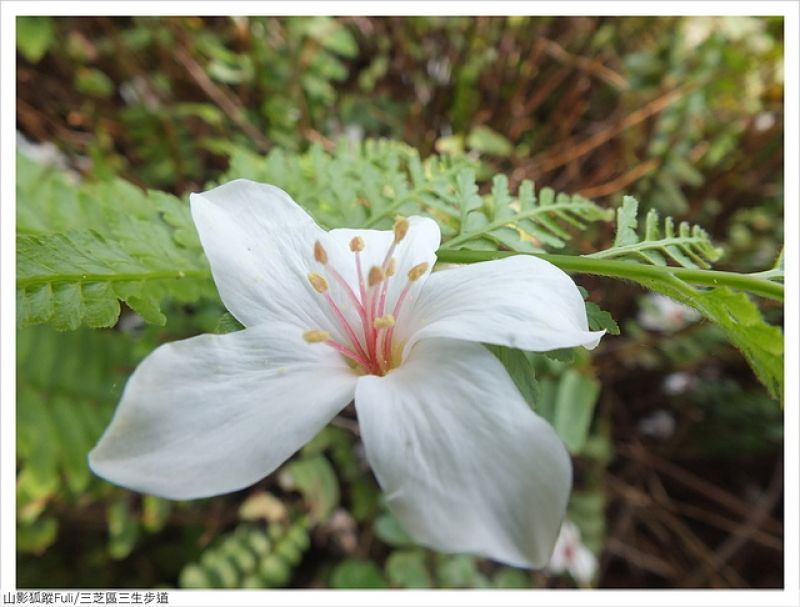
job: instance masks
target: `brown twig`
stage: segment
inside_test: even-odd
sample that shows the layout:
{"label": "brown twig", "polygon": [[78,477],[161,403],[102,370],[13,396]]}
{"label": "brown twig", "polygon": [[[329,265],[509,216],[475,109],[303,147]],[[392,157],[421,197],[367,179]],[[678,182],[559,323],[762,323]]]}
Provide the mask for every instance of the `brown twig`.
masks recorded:
{"label": "brown twig", "polygon": [[662,161],[658,158],[652,158],[639,164],[623,174],[608,182],[585,188],[578,191],[579,194],[588,198],[598,198],[612,194],[626,187],[640,178],[656,169]]}
{"label": "brown twig", "polygon": [[189,75],[208,97],[222,109],[239,127],[249,137],[253,140],[260,151],[265,152],[269,150],[270,144],[260,130],[253,125],[247,118],[243,107],[233,98],[228,95],[210,79],[201,65],[181,46],[177,46],[174,50],[174,55],[176,59],[186,70]]}
{"label": "brown twig", "polygon": [[616,538],[612,537],[606,543],[604,548],[608,553],[622,558],[628,562],[631,566],[642,569],[666,579],[674,579],[679,577],[679,571],[666,561],[654,555],[647,553],[627,544]]}
{"label": "brown twig", "polygon": [[533,159],[530,164],[529,170],[535,173],[541,173],[551,171],[567,163],[592,151],[625,130],[660,112],[686,95],[698,85],[678,87],[649,102],[644,106],[626,116],[621,120],[604,128],[596,133],[582,140],[572,138],[558,147],[560,151],[552,152]]}
{"label": "brown twig", "polygon": [[687,586],[697,586],[713,571],[721,568],[751,539],[761,524],[769,515],[775,506],[782,492],[783,470],[782,462],[780,460],[775,468],[772,479],[762,498],[741,526],[716,549],[712,557],[705,562],[703,567],[695,572],[686,582]]}
{"label": "brown twig", "polygon": [[[742,500],[719,487],[647,451],[641,446],[618,444],[617,449],[621,455],[642,461],[679,482],[741,516],[749,516],[752,511],[752,505]],[[760,527],[767,529],[773,533],[783,534],[783,526],[772,518],[767,517],[761,522]]]}
{"label": "brown twig", "polygon": [[619,91],[627,91],[630,87],[628,81],[621,75],[612,69],[607,67],[595,59],[573,54],[567,51],[555,41],[544,38],[542,38],[543,48],[544,52],[554,59],[563,64],[573,66],[604,82]]}
{"label": "brown twig", "polygon": [[[710,512],[704,509],[684,502],[678,501],[673,498],[669,502],[675,512],[687,517],[691,518],[722,530],[736,534],[740,533],[742,528],[742,524],[721,515],[717,512]],[[782,539],[762,531],[756,527],[750,529],[748,540],[779,552],[783,551],[784,545]]]}

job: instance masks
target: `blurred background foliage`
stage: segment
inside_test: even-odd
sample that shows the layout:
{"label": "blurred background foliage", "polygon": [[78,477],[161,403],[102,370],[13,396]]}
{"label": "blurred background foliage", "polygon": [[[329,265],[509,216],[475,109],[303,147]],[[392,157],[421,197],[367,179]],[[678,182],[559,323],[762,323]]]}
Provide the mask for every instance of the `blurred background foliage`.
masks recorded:
{"label": "blurred background foliage", "polygon": [[[214,182],[237,176],[294,180],[313,202],[320,188],[338,189],[337,142],[379,137],[403,141],[424,158],[435,152],[443,161],[423,166],[429,180],[469,166],[486,192],[491,174],[504,173],[513,192],[527,179],[611,207],[630,193],[646,208],[702,225],[725,252],[717,268],[746,272],[769,269],[783,242],[783,24],[780,18],[720,17],[296,18],[69,18],[19,17],[17,25],[18,198],[50,200],[48,209],[18,206],[19,225],[34,236],[56,222],[66,229],[92,212],[111,234],[123,220],[130,236],[160,220],[190,245],[195,236],[181,224],[171,198],[152,195],[152,214],[130,217],[138,191],[114,178],[184,197]],[[190,281],[159,310],[159,292],[125,292],[127,305],[109,309],[103,298],[55,328],[39,325],[18,330],[17,529],[19,587],[313,587],[356,588],[691,587],[777,587],[782,585],[782,414],[719,329],[622,282],[581,276],[579,282],[619,323],[623,332],[589,354],[498,352],[508,368],[535,369],[536,381],[514,374],[523,395],[559,430],[575,459],[575,487],[568,514],[599,563],[589,579],[566,571],[525,572],[468,556],[436,554],[414,545],[385,508],[364,456],[353,411],[348,410],[274,475],[237,494],[190,502],[171,502],[118,489],[90,475],[85,457],[109,420],[129,372],[159,344],[203,332],[232,331],[214,294]],[[592,226],[569,244],[576,253],[588,253],[614,238],[610,227]],[[398,151],[367,148],[358,170],[396,171]],[[91,202],[100,190],[117,205],[118,221]],[[781,305],[761,301],[766,319],[781,324]],[[77,181],[90,184],[84,193],[69,189]]]}

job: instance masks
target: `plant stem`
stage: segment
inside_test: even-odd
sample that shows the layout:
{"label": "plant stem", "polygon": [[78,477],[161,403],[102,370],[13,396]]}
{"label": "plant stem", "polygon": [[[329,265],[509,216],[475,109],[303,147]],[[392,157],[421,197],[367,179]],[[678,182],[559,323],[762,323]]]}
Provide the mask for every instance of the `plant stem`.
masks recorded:
{"label": "plant stem", "polygon": [[16,284],[17,288],[59,283],[124,282],[156,280],[211,279],[211,274],[209,270],[166,270],[162,271],[123,273],[77,273],[33,276],[17,279]]}
{"label": "plant stem", "polygon": [[530,254],[552,263],[565,271],[584,273],[617,278],[629,279],[635,281],[639,279],[662,280],[670,275],[691,284],[718,287],[729,287],[743,290],[767,298],[783,302],[784,286],[758,276],[731,272],[648,265],[631,262],[574,256],[538,253],[522,253],[505,251],[450,250],[442,247],[437,253],[438,261],[450,263],[471,263],[496,259],[522,254]]}

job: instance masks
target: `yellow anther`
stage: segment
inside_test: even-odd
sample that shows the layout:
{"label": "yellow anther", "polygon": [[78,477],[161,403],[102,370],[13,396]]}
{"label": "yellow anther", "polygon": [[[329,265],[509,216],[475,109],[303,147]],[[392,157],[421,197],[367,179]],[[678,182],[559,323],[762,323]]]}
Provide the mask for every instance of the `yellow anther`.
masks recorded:
{"label": "yellow anther", "polygon": [[393,256],[389,261],[386,271],[386,277],[390,277],[394,275],[396,271],[396,260]]}
{"label": "yellow anther", "polygon": [[328,256],[320,241],[316,241],[314,245],[314,257],[316,261],[324,265],[328,263]]}
{"label": "yellow anther", "polygon": [[329,287],[327,282],[325,278],[316,272],[312,272],[308,274],[308,279],[311,284],[315,290],[319,293],[323,293],[327,291]]}
{"label": "yellow anther", "polygon": [[352,238],[349,244],[351,252],[360,252],[365,248],[365,244],[363,238],[357,236]]}
{"label": "yellow anther", "polygon": [[379,317],[374,320],[373,325],[376,329],[380,329],[389,328],[395,325],[395,319],[392,314],[389,314]]}
{"label": "yellow anther", "polygon": [[382,282],[385,278],[385,275],[382,269],[377,266],[374,266],[370,268],[368,275],[368,285],[371,287]]}
{"label": "yellow anther", "polygon": [[304,340],[309,343],[321,343],[326,341],[330,339],[330,335],[329,332],[322,330],[308,330],[303,335]]}
{"label": "yellow anther", "polygon": [[426,261],[411,268],[408,273],[408,277],[409,281],[413,282],[417,280],[425,274],[429,267],[429,265]]}
{"label": "yellow anther", "polygon": [[395,243],[399,243],[403,240],[407,233],[409,228],[409,222],[407,218],[399,216],[395,220],[394,227],[393,227]]}

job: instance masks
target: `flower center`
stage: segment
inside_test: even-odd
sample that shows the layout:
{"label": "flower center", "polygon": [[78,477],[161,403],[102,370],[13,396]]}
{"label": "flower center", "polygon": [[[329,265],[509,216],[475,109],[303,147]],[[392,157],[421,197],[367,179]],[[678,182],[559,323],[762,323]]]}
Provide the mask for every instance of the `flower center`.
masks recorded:
{"label": "flower center", "polygon": [[[407,218],[399,217],[395,222],[393,230],[394,237],[381,265],[371,266],[365,276],[362,266],[361,253],[365,247],[364,239],[356,235],[350,242],[349,247],[354,256],[355,269],[358,285],[358,294],[329,261],[327,253],[319,241],[314,242],[314,259],[324,267],[325,275],[317,272],[310,272],[307,277],[313,288],[323,297],[332,311],[345,338],[339,341],[332,338],[330,332],[322,329],[312,329],[304,333],[304,339],[309,343],[322,343],[337,350],[359,374],[384,375],[401,363],[400,344],[394,343],[395,324],[412,284],[424,275],[430,265],[425,262],[416,265],[407,272],[407,281],[390,311],[387,300],[389,284],[395,275],[396,265],[394,254],[397,246],[405,237],[410,226]],[[357,313],[360,323],[351,323],[329,291],[328,278],[338,284],[346,295],[349,304]]]}

